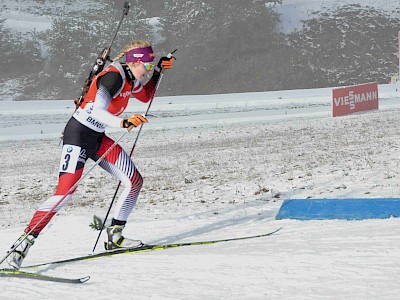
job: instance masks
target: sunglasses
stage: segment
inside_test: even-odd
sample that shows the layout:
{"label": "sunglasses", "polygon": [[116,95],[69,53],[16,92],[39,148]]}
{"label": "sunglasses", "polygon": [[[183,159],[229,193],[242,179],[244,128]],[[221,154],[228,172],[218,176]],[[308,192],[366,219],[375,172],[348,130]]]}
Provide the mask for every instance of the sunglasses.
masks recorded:
{"label": "sunglasses", "polygon": [[145,70],[147,71],[151,71],[153,69],[154,65],[154,63],[146,62],[140,62],[142,63]]}

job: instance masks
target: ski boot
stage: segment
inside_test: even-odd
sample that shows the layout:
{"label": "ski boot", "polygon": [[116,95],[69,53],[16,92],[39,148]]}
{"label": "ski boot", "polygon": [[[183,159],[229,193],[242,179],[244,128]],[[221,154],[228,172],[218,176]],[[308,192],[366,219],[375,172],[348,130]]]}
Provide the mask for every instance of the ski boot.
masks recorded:
{"label": "ski boot", "polygon": [[113,225],[108,227],[106,231],[107,233],[108,238],[108,242],[105,242],[105,249],[108,250],[112,250],[124,248],[135,248],[140,247],[143,245],[142,241],[138,240],[129,239],[122,236],[122,231],[124,227],[124,225]]}
{"label": "ski boot", "polygon": [[[24,233],[11,248],[8,252],[13,252],[8,256],[7,260],[6,260],[10,267],[17,270],[20,268],[23,261],[27,255],[30,248],[34,243],[35,239],[35,237],[31,235],[27,236],[27,235],[28,234]],[[21,244],[19,246],[18,244],[22,241],[20,240],[23,240]]]}

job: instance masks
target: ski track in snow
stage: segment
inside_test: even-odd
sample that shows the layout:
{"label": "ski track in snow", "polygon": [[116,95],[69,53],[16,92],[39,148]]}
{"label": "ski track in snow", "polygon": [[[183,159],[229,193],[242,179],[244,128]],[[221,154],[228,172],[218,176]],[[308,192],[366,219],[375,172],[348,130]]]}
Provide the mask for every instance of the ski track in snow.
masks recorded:
{"label": "ski track in snow", "polygon": [[[277,234],[263,238],[116,256],[53,266],[42,267],[34,270],[46,274],[71,278],[90,275],[90,281],[80,286],[2,277],[0,284],[2,299],[53,299],[60,296],[76,299],[107,299],[111,297],[132,299],[395,299],[400,291],[395,279],[400,275],[399,240],[400,220],[395,218],[379,220],[351,221],[336,220],[322,221],[274,220],[283,199],[292,198],[398,197],[399,193],[400,135],[398,128],[400,94],[394,85],[381,85],[380,90],[380,110],[332,119],[330,112],[331,89],[326,89],[221,95],[169,97],[157,98],[152,107],[150,121],[144,128],[133,158],[144,178],[143,192],[125,230],[127,236],[139,238],[148,243],[168,243],[230,238],[264,233],[283,226]],[[38,205],[55,190],[60,149],[57,136],[72,112],[70,101],[53,101],[11,102],[3,101],[0,122],[0,163],[2,167],[0,178],[0,253],[5,253],[23,230]],[[93,214],[104,216],[118,183],[98,167],[79,187],[71,203],[60,211],[39,238],[25,261],[26,265],[89,254],[98,235],[89,226]],[[120,143],[128,152],[136,135],[134,131]],[[132,100],[127,112],[145,111],[146,106]],[[109,134],[117,139],[122,133],[113,129]],[[96,251],[102,250],[102,238]],[[29,120],[29,125],[23,125],[22,120]]]}

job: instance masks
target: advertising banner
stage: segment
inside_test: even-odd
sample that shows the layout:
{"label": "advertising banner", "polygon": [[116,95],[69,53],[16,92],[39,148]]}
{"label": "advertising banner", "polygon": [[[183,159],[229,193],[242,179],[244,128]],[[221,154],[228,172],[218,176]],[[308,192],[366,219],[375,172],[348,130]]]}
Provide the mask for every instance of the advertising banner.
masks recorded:
{"label": "advertising banner", "polygon": [[377,109],[379,108],[378,87],[377,82],[373,83],[363,84],[349,87],[339,88],[333,89],[332,98],[332,113],[333,117],[345,115],[361,111]]}

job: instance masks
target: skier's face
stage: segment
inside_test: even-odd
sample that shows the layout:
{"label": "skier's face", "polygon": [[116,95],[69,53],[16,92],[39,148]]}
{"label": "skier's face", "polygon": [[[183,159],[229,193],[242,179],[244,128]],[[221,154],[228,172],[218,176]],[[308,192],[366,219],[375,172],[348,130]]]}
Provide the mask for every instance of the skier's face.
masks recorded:
{"label": "skier's face", "polygon": [[146,75],[151,73],[151,69],[149,70],[148,70],[145,68],[143,63],[139,62],[135,62],[133,63],[127,63],[128,66],[132,72],[132,73],[137,80],[142,80]]}

